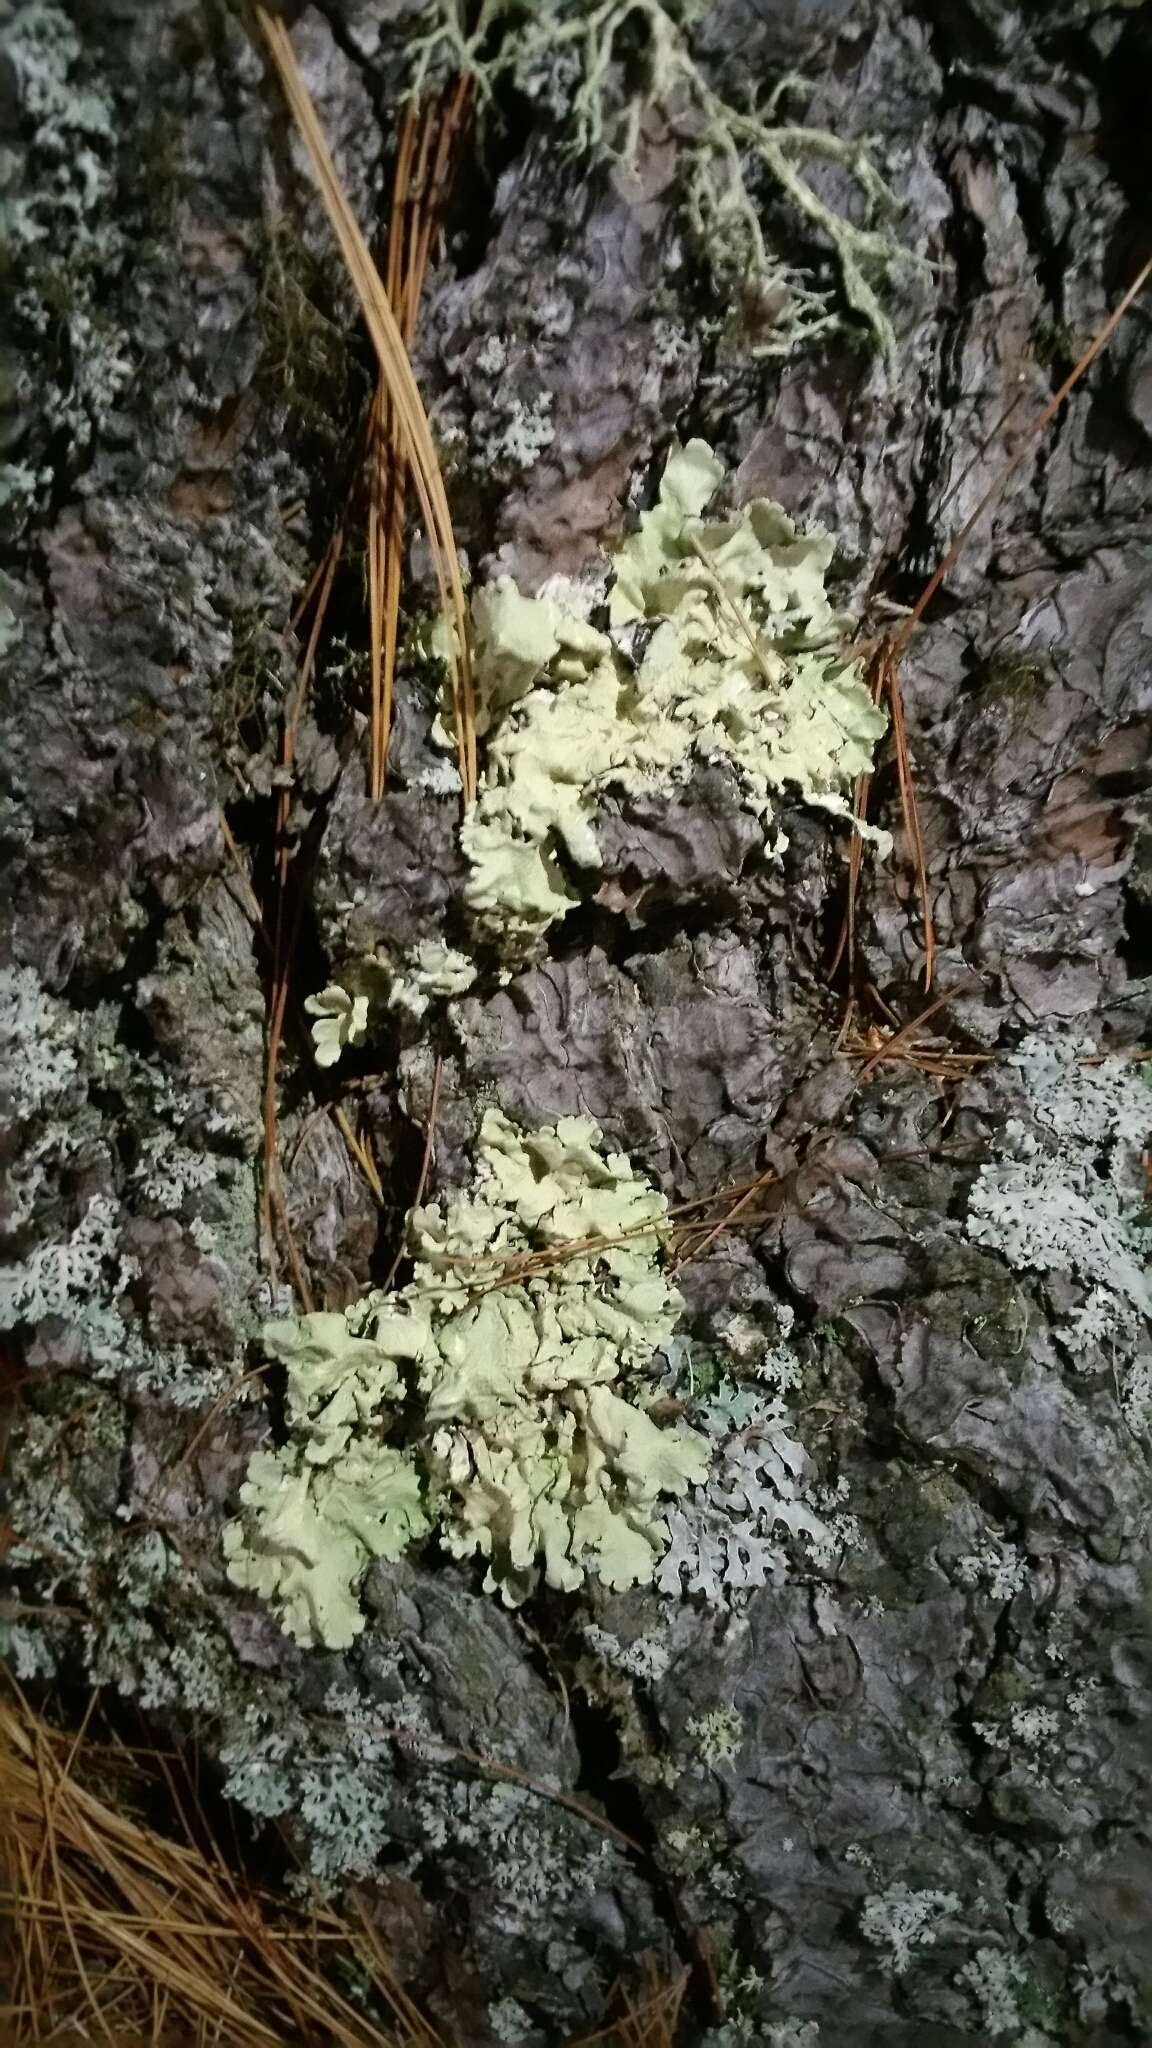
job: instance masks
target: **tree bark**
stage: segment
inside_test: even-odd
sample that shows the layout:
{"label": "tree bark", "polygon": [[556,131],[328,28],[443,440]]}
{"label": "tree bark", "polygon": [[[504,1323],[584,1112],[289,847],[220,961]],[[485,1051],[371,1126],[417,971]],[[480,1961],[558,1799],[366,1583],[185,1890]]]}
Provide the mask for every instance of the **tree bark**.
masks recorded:
{"label": "tree bark", "polygon": [[[284,1231],[261,1230],[262,1088],[274,925],[280,734],[299,660],[291,613],[343,510],[373,367],[315,189],[255,35],[219,0],[17,0],[6,19],[13,328],[6,346],[9,541],[0,588],[8,1086],[2,1224],[21,1397],[9,1506],[17,1542],[7,1653],[22,1679],[101,1684],[202,1742],[240,1805],[287,1826],[321,1875],[363,1881],[404,1974],[459,2040],[557,2043],[594,2024],[621,1973],[691,1971],[686,2042],[1114,2044],[1152,2029],[1147,1782],[1147,1332],[1066,1343],[1096,1278],[1059,1251],[1043,1272],[972,1227],[977,1176],[1004,1168],[1010,1118],[1034,1128],[1036,1093],[1012,1053],[1040,1037],[1068,1055],[1140,1048],[1149,1014],[1152,327],[1142,298],[1047,431],[1024,435],[1147,255],[1147,10],[1084,0],[717,0],[690,34],[704,76],[733,101],[801,73],[805,124],[870,144],[899,201],[891,232],[933,268],[893,291],[897,360],[886,368],[841,302],[833,252],[777,191],[754,188],[776,247],[829,291],[838,326],[782,360],[759,352],[774,315],[717,283],[684,221],[682,139],[650,109],[632,165],[566,148],[564,101],[501,84],[460,160],[413,347],[472,579],[595,576],[679,437],[705,436],[729,463],[733,503],[766,494],[836,539],[836,596],[869,637],[899,620],[1000,465],[1023,454],[910,641],[900,673],[944,1006],[883,1063],[863,1061],[925,1007],[925,922],[891,745],[881,749],[869,812],[895,846],[861,865],[854,982],[828,970],[845,905],[849,833],[821,811],[789,804],[778,859],[726,769],[705,766],[675,795],[609,796],[597,817],[604,866],[540,963],[384,1034],[325,1076],[314,1066],[301,1004],[352,956],[462,934],[459,797],[437,777],[431,665],[404,655],[385,797],[369,797],[360,500],[295,748],[288,821],[290,990],[276,1109],[286,1217],[314,1306],[340,1309],[383,1278],[401,1245],[440,1056],[431,1192],[465,1184],[482,1103],[529,1127],[581,1113],[678,1203],[774,1169],[774,1192],[681,1269],[694,1355],[740,1378],[732,1318],[793,1345],[803,1372],[786,1403],[826,1507],[855,1525],[835,1564],[795,1555],[775,1584],[722,1597],[542,1593],[513,1615],[432,1547],[368,1575],[369,1628],[350,1652],[300,1650],[226,1578],[219,1540],[250,1457],[284,1426],[276,1380],[254,1379],[262,1317],[293,1308]],[[292,14],[293,42],[356,214],[381,257],[401,97],[419,11],[402,0],[328,0]],[[406,562],[406,621],[433,602],[420,535]],[[1071,1177],[1127,1131],[1064,1132]],[[342,1105],[379,1167],[380,1202],[332,1115]],[[813,176],[828,205],[853,208],[852,181],[833,163]],[[627,1647],[658,1637],[662,1669],[638,1676]],[[735,1712],[731,1754],[699,1729]]]}

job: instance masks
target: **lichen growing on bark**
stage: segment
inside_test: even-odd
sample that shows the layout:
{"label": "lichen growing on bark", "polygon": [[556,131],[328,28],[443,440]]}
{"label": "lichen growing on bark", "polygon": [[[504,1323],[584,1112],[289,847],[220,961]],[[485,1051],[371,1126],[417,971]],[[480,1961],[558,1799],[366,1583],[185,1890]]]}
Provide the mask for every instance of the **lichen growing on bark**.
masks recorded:
{"label": "lichen growing on bark", "polygon": [[[266,1327],[265,1345],[288,1370],[289,1444],[256,1454],[241,1492],[244,1513],[224,1531],[230,1577],[273,1603],[286,1629],[301,1643],[345,1647],[364,1626],[356,1595],[373,1558],[396,1558],[434,1523],[452,1555],[485,1559],[487,1587],[514,1605],[540,1581],[571,1592],[589,1576],[616,1588],[651,1579],[668,1539],[659,1503],[703,1478],[708,1447],[694,1431],[660,1427],[645,1412],[640,1374],[678,1320],[682,1302],[659,1266],[667,1203],[619,1154],[606,1153],[595,1125],[575,1117],[524,1135],[493,1109],[483,1117],[473,1189],[417,1211],[412,1221],[413,1279],[397,1296],[371,1294],[342,1315],[321,1312]],[[551,1247],[594,1239],[586,1254],[549,1263]]]}
{"label": "lichen growing on bark", "polygon": [[[561,0],[488,0],[471,21],[459,0],[430,0],[427,31],[411,45],[413,92],[431,76],[459,72],[474,79],[482,104],[503,77],[558,122],[570,150],[634,168],[646,122],[665,122],[679,145],[682,215],[701,259],[723,291],[758,299],[773,310],[771,332],[759,345],[761,354],[782,356],[840,322],[831,298],[778,252],[767,229],[756,187],[765,181],[833,254],[844,301],[886,360],[895,354],[895,332],[885,303],[925,270],[884,224],[897,211],[894,197],[866,144],[778,116],[779,102],[801,82],[786,74],[764,104],[739,105],[711,82],[693,53],[690,34],[703,12],[695,0],[599,0],[576,8]],[[818,189],[820,167],[830,165],[844,174],[863,222],[829,204]]]}
{"label": "lichen growing on bark", "polygon": [[470,867],[464,894],[478,938],[491,942],[506,961],[519,964],[536,956],[545,933],[580,900],[563,864],[590,871],[601,864],[594,814],[604,793],[670,789],[685,780],[694,762],[725,762],[779,852],[788,842],[774,815],[785,794],[847,817],[849,788],[872,765],[874,744],[887,727],[855,663],[843,651],[848,625],[833,609],[824,584],[834,545],[822,532],[802,533],[779,505],[757,499],[732,516],[703,516],[723,477],[723,467],[703,441],[692,441],[668,459],[657,503],[613,553],[606,625],[595,627],[561,594],[527,599],[507,580],[479,594],[474,605],[479,723],[487,741],[479,794],[464,821],[460,839]]}
{"label": "lichen growing on bark", "polygon": [[[302,719],[287,835],[300,920],[278,1104],[286,1214],[316,1306],[382,1355],[343,1312],[379,1269],[379,1207],[326,1109],[341,1107],[393,1210],[412,1199],[439,1054],[429,1187],[464,1189],[477,1117],[493,1101],[530,1131],[586,1114],[676,1202],[775,1170],[780,1178],[678,1272],[696,1386],[641,1363],[605,1385],[712,1439],[706,1482],[658,1503],[685,1539],[659,1560],[670,1586],[547,1588],[517,1611],[482,1590],[485,1562],[438,1556],[435,1531],[368,1570],[354,1598],[369,1620],[346,1652],[300,1650],[257,1595],[228,1585],[219,1538],[254,1452],[365,1435],[358,1408],[295,1420],[246,1340],[285,1298],[254,1242],[266,950],[250,924],[249,875],[271,931],[276,722],[295,652],[282,630],[336,517],[344,481],[272,382],[263,277],[269,210],[315,247],[320,304],[343,307],[340,270],[235,12],[164,6],[71,9],[100,98],[123,109],[115,169],[91,220],[120,234],[139,216],[138,103],[151,103],[182,165],[182,201],[155,292],[109,273],[99,306],[142,366],[93,434],[51,436],[52,488],[0,590],[5,661],[3,960],[12,962],[18,1105],[1,1153],[4,1264],[20,1268],[19,1420],[3,1514],[16,1532],[0,1634],[22,1682],[133,1696],[161,1744],[195,1733],[233,1801],[267,1820],[317,1882],[370,1877],[373,1914],[416,2001],[433,1991],[439,2028],[489,2048],[488,2015],[545,2043],[596,2033],[609,1987],[642,1954],[671,1981],[700,1933],[700,2004],[720,1988],[720,2042],[957,2038],[1089,2048],[1149,2034],[1145,1925],[1147,1468],[1122,1317],[1143,1321],[1111,1232],[1081,1239],[1075,1271],[1038,1261],[1035,1194],[1075,1196],[1138,1252],[1140,1131],[1110,1135],[1086,1098],[1119,1071],[1076,1063],[1079,1040],[1131,1051],[1149,1042],[1144,950],[1148,334],[1139,309],[1016,472],[912,641],[901,685],[938,939],[936,989],[923,993],[916,894],[905,857],[860,877],[854,1027],[834,1053],[840,1006],[827,974],[847,830],[784,795],[773,812],[793,843],[777,862],[728,765],[698,762],[676,787],[606,793],[585,818],[604,865],[559,861],[582,911],[549,929],[540,961],[498,990],[481,947],[470,991],[456,797],[427,745],[431,675],[402,660],[385,800],[368,797],[355,712],[368,690],[323,670]],[[748,364],[734,311],[721,335],[684,220],[691,150],[653,115],[635,163],[557,157],[558,125],[508,92],[492,187],[462,179],[413,344],[429,404],[456,403],[479,451],[518,404],[555,434],[505,491],[463,460],[450,488],[459,537],[477,582],[531,591],[588,566],[677,432],[722,436],[742,497],[768,491],[833,534],[855,588],[910,601],[1052,375],[1041,319],[1083,344],[1100,322],[1130,223],[1134,129],[1118,101],[1147,33],[1133,14],[1052,0],[1021,39],[1018,7],[766,7],[715,0],[689,41],[716,92],[802,70],[813,88],[802,114],[851,142],[871,126],[938,282],[891,385],[833,328],[803,363]],[[297,10],[291,33],[360,217],[376,224],[412,8]],[[381,1046],[318,1072],[296,1002],[373,954],[384,940],[393,972],[370,991]],[[77,1314],[35,1317],[28,1279],[92,1250],[104,1224],[117,1241]],[[763,228],[794,264],[820,263],[820,243],[745,157]],[[415,1362],[392,1359],[402,1393],[370,1408],[402,1462],[427,1412]],[[344,1493],[395,1540],[414,1525],[412,1469],[379,1461],[376,1503]],[[1061,1055],[1084,1128],[1064,1134],[1026,1040],[1040,1028]],[[686,1724],[732,1707],[741,1741],[713,1771],[691,1755]],[[945,994],[949,1078],[933,1073],[921,1021],[892,1046],[887,1034]],[[646,84],[643,16],[623,30],[611,93]],[[981,684],[990,652],[1043,683],[1025,694]],[[353,532],[332,630],[345,631],[361,597]],[[808,165],[828,205],[856,213],[840,165]],[[252,708],[225,749],[213,739],[234,683]],[[648,623],[607,626],[622,655],[642,659]],[[899,818],[894,774],[872,784],[876,820]],[[640,1849],[600,1852],[604,1809]],[[514,1798],[467,1755],[524,1774]],[[417,544],[409,594],[427,598]]]}
{"label": "lichen growing on bark", "polygon": [[1152,1420],[1152,1350],[1147,1333],[1152,1310],[1149,1258],[1152,1241],[1142,1160],[1152,1129],[1152,1093],[1134,1065],[1119,1059],[1100,1059],[1089,1044],[1047,1040],[1032,1034],[1012,1058],[1030,1097],[1031,1123],[1012,1117],[996,1145],[996,1158],[982,1167],[971,1190],[967,1228],[974,1241],[998,1249],[1017,1270],[1053,1275],[1065,1287],[1078,1282],[1082,1295],[1056,1329],[1064,1348],[1081,1368],[1104,1348],[1112,1355],[1124,1412],[1133,1430],[1144,1431]]}
{"label": "lichen growing on bark", "polygon": [[51,437],[63,438],[73,461],[84,452],[131,374],[129,338],[107,311],[108,282],[122,271],[130,244],[111,204],[115,190],[117,123],[112,99],[88,73],[80,37],[67,12],[49,0],[22,0],[1,24],[18,130],[3,146],[0,170],[0,245],[4,253],[9,319],[3,398],[6,415],[0,478],[0,511],[17,525],[43,501],[54,473],[46,454]]}

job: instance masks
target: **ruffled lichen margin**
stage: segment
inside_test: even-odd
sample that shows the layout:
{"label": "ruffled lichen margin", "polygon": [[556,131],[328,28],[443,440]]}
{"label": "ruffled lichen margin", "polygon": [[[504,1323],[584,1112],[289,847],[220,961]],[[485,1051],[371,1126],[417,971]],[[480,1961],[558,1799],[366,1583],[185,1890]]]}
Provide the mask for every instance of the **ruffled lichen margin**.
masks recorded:
{"label": "ruffled lichen margin", "polygon": [[734,512],[707,513],[725,481],[725,467],[703,439],[672,448],[654,503],[608,555],[608,599],[598,607],[588,589],[561,577],[531,597],[506,576],[476,591],[471,608],[478,731],[483,745],[479,787],[459,830],[466,867],[463,902],[475,958],[431,939],[391,959],[383,933],[375,955],[342,963],[340,980],[308,1000],[317,1062],[328,1066],[365,1034],[370,1003],[387,986],[387,1006],[421,1016],[431,1001],[466,991],[488,960],[503,979],[543,956],[549,934],[582,900],[582,881],[603,867],[596,813],[607,795],[674,794],[700,765],[720,764],[733,775],[742,803],[762,824],[766,854],[778,858],[789,844],[780,811],[787,800],[822,809],[886,846],[888,836],[854,817],[849,796],[888,725],[850,651],[853,621],[835,609],[827,588],[835,541],[818,527],[800,528],[777,502],[758,497]]}
{"label": "ruffled lichen margin", "polygon": [[535,957],[545,935],[580,899],[564,868],[590,871],[602,864],[593,815],[604,793],[674,789],[700,761],[726,763],[777,852],[788,842],[774,816],[783,792],[847,818],[851,785],[873,763],[873,749],[887,722],[846,649],[851,623],[835,611],[825,587],[835,543],[818,528],[803,532],[777,503],[758,498],[731,515],[703,516],[724,478],[724,466],[701,439],[672,451],[655,504],[611,554],[612,581],[603,625],[590,624],[571,585],[528,599],[505,577],[473,601],[477,684],[486,750],[480,789],[460,833],[469,868],[464,894],[476,934],[516,964]]}
{"label": "ruffled lichen margin", "polygon": [[[358,1588],[373,1558],[395,1559],[433,1527],[450,1554],[486,1560],[486,1587],[515,1605],[540,1581],[570,1592],[592,1576],[613,1589],[651,1580],[669,1540],[658,1504],[704,1478],[706,1440],[684,1427],[660,1427],[645,1410],[643,1372],[657,1347],[671,1337],[683,1304],[659,1262],[668,1204],[618,1153],[606,1153],[595,1125],[575,1117],[524,1135],[492,1108],[483,1117],[473,1188],[417,1210],[411,1224],[413,1279],[395,1295],[372,1293],[343,1313],[320,1312],[266,1326],[264,1344],[286,1368],[289,1442],[254,1456],[242,1492],[243,1513],[224,1530],[230,1578],[272,1602],[286,1629],[302,1643],[346,1648],[364,1626]],[[581,1256],[549,1259],[557,1245],[590,1241]]]}

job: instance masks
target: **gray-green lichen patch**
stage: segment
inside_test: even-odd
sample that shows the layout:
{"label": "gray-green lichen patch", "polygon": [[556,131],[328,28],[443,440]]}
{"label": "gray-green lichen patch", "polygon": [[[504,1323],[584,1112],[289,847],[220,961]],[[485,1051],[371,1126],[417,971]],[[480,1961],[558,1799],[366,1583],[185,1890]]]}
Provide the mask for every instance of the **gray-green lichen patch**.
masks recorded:
{"label": "gray-green lichen patch", "polygon": [[[671,1336],[682,1306],[658,1256],[668,1203],[617,1154],[605,1153],[596,1126],[575,1117],[524,1135],[492,1109],[484,1115],[473,1189],[418,1210],[411,1225],[414,1277],[398,1295],[371,1294],[343,1314],[318,1313],[266,1326],[266,1347],[288,1370],[289,1443],[254,1457],[241,1493],[243,1512],[224,1532],[230,1577],[274,1603],[286,1629],[302,1643],[346,1647],[363,1627],[358,1588],[373,1558],[394,1559],[433,1525],[452,1555],[486,1560],[486,1586],[514,1605],[540,1581],[572,1591],[590,1576],[613,1588],[651,1580],[669,1539],[660,1503],[704,1478],[705,1439],[683,1428],[661,1428],[645,1411],[640,1376],[658,1346]],[[553,1247],[595,1239],[585,1254],[548,1263]]]}
{"label": "gray-green lichen patch", "polygon": [[20,125],[0,150],[0,247],[4,254],[8,316],[5,351],[0,361],[1,447],[7,458],[0,465],[0,512],[18,521],[40,501],[53,474],[45,456],[50,436],[65,436],[71,461],[84,451],[130,375],[128,338],[107,311],[107,281],[121,272],[129,244],[111,205],[115,185],[116,117],[110,97],[86,75],[81,42],[67,11],[48,0],[23,0],[0,24]]}
{"label": "gray-green lichen patch", "polygon": [[688,1591],[711,1604],[738,1603],[750,1589],[783,1581],[788,1575],[787,1537],[798,1546],[807,1569],[832,1567],[840,1553],[859,1539],[852,1520],[814,1484],[810,1460],[782,1403],[726,1383],[720,1399],[700,1406],[699,1415],[715,1448],[707,1486],[695,1488],[686,1501],[669,1506],[666,1516],[669,1544],[656,1578],[660,1591],[676,1598]]}
{"label": "gray-green lichen patch", "polygon": [[474,601],[479,728],[487,740],[480,790],[460,832],[469,867],[464,896],[478,937],[494,943],[506,961],[519,964],[534,957],[547,930],[579,901],[563,863],[588,872],[601,864],[593,817],[602,793],[667,788],[685,781],[694,762],[726,763],[735,771],[745,802],[769,828],[782,793],[847,816],[847,791],[871,763],[886,722],[843,646],[847,629],[824,588],[834,544],[822,533],[803,534],[771,500],[756,500],[729,518],[705,519],[704,510],[723,478],[723,468],[704,443],[694,440],[668,460],[658,502],[612,556],[613,581],[604,628],[593,626],[563,594],[528,599],[504,579]]}
{"label": "gray-green lichen patch", "polygon": [[[623,179],[642,179],[641,163],[653,133],[665,129],[677,145],[680,206],[686,228],[719,293],[761,305],[765,317],[758,353],[781,357],[841,323],[833,298],[775,247],[765,224],[761,187],[772,187],[799,226],[832,251],[844,300],[876,348],[890,361],[895,351],[895,332],[886,306],[925,269],[886,226],[897,205],[866,144],[780,117],[780,104],[803,83],[787,72],[762,104],[718,91],[694,52],[691,32],[706,9],[647,0],[609,0],[607,5],[574,9],[563,0],[491,0],[469,30],[455,0],[429,0],[427,33],[411,45],[414,92],[434,76],[471,75],[482,107],[502,77],[558,126],[569,151],[610,161]],[[821,196],[821,173],[836,166],[855,203],[842,212]]]}
{"label": "gray-green lichen patch", "polygon": [[1136,1067],[1121,1059],[1099,1059],[1089,1045],[1030,1036],[1012,1059],[1029,1098],[1031,1121],[1010,1117],[997,1145],[995,1159],[981,1168],[970,1196],[967,1229],[974,1241],[997,1249],[1019,1270],[1046,1273],[1080,1285],[1082,1296],[1055,1331],[1077,1369],[1090,1372],[1103,1352],[1112,1358],[1122,1409],[1132,1429],[1143,1432],[1152,1420],[1152,1352],[1148,1338],[1152,1293],[1149,1277],[1150,1227],[1141,1161],[1152,1129],[1152,1092]]}
{"label": "gray-green lichen patch", "polygon": [[[31,968],[0,969],[0,1104],[10,1150],[0,1214],[0,1329],[23,1334],[32,1366],[77,1370],[180,1408],[213,1399],[239,1367],[243,1343],[256,1330],[256,1190],[247,1154],[253,1133],[205,1087],[180,1087],[170,1071],[120,1044],[112,1005],[79,1012],[44,988]],[[107,1116],[112,1104],[132,1127],[131,1153],[119,1157],[109,1142]]]}

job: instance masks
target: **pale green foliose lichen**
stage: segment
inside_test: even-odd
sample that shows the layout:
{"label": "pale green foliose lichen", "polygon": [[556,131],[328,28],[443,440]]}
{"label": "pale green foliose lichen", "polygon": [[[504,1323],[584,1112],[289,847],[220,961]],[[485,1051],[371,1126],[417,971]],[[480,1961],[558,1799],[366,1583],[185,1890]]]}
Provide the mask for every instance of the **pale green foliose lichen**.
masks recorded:
{"label": "pale green foliose lichen", "polygon": [[773,816],[783,793],[847,817],[854,778],[872,767],[874,745],[887,726],[855,664],[841,652],[847,628],[830,603],[824,583],[834,545],[821,531],[802,534],[778,504],[759,499],[723,519],[702,516],[725,473],[710,449],[698,439],[671,455],[656,504],[615,552],[606,628],[599,629],[556,595],[527,599],[507,578],[477,595],[473,608],[479,731],[487,742],[480,788],[460,831],[470,870],[464,892],[477,937],[493,943],[511,965],[533,959],[547,930],[579,901],[562,863],[590,871],[602,865],[594,815],[602,794],[669,788],[686,779],[695,762],[727,762],[778,852],[787,843]]}
{"label": "pale green foliose lichen", "polygon": [[434,999],[447,999],[464,992],[475,983],[477,971],[474,961],[466,954],[442,942],[432,940],[419,942],[404,955],[388,994],[388,1007],[408,1012],[414,1018],[421,1017]]}
{"label": "pale green foliose lichen", "polygon": [[368,995],[352,993],[337,984],[330,984],[322,991],[305,999],[305,1011],[316,1020],[311,1027],[316,1063],[324,1068],[337,1063],[346,1045],[355,1045],[363,1039],[366,1031],[369,1003]]}
{"label": "pale green foliose lichen", "polygon": [[427,940],[405,949],[392,959],[382,946],[373,957],[352,958],[342,970],[346,986],[334,981],[304,1002],[305,1011],[316,1020],[311,1027],[315,1061],[321,1068],[336,1065],[347,1046],[359,1046],[368,1034],[370,1013],[379,1002],[388,1009],[419,1020],[434,1002],[447,1000],[468,990],[477,979],[477,965],[470,956],[438,940]]}
{"label": "pale green foliose lichen", "polygon": [[252,1459],[241,1496],[249,1515],[226,1528],[224,1542],[231,1580],[276,1603],[285,1629],[300,1641],[346,1646],[364,1624],[353,1592],[371,1559],[398,1559],[411,1540],[424,1534],[429,1526],[420,1502],[420,1477],[411,1459],[389,1446],[375,1445],[369,1450],[348,1448],[333,1468],[282,1452],[261,1452]]}
{"label": "pale green foliose lichen", "polygon": [[[373,1558],[392,1559],[431,1527],[452,1556],[486,1561],[485,1587],[515,1605],[539,1582],[574,1591],[591,1575],[614,1589],[651,1580],[669,1539],[659,1506],[704,1479],[707,1440],[683,1428],[660,1428],[644,1410],[643,1369],[675,1328],[683,1303],[659,1263],[668,1204],[621,1154],[606,1153],[596,1125],[574,1117],[526,1134],[490,1108],[483,1118],[473,1187],[416,1211],[411,1224],[412,1281],[396,1295],[371,1294],[342,1314],[323,1312],[265,1326],[266,1347],[287,1368],[289,1443],[254,1457],[241,1493],[243,1513],[224,1532],[229,1575],[273,1603],[286,1629],[302,1643],[346,1647],[364,1625],[357,1592]],[[586,1253],[548,1261],[554,1247],[590,1240]]]}

